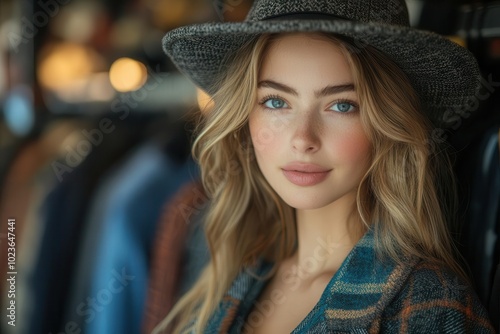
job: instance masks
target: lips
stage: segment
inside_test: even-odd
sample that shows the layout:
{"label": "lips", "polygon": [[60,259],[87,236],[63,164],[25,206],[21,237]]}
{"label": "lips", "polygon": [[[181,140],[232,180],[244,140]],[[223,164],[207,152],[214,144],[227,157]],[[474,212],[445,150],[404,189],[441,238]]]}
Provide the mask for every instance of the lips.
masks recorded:
{"label": "lips", "polygon": [[294,162],[283,167],[282,170],[285,177],[291,182],[296,185],[301,186],[311,186],[320,183],[325,180],[328,176],[331,170],[318,165],[306,163]]}

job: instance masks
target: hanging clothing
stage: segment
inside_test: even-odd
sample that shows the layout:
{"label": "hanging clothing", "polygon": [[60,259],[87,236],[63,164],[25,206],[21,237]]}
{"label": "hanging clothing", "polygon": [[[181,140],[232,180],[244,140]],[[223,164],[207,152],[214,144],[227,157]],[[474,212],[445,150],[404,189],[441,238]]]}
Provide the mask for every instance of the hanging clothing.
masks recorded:
{"label": "hanging clothing", "polygon": [[[50,124],[43,131],[23,140],[9,160],[5,167],[5,177],[2,192],[9,197],[3,197],[0,203],[0,216],[5,214],[16,218],[16,244],[17,268],[16,315],[18,319],[30,319],[34,313],[33,302],[34,289],[31,283],[36,264],[36,260],[40,251],[46,222],[40,219],[40,210],[44,200],[59,182],[55,175],[52,163],[59,160],[67,144],[66,139],[90,124],[82,121],[59,119]],[[6,332],[21,333],[27,333],[30,325],[29,321],[17,321],[15,328],[2,322],[2,330]]]}
{"label": "hanging clothing", "polygon": [[[32,314],[25,320],[29,325],[29,334],[59,332],[61,319],[66,309],[66,303],[74,270],[74,264],[90,199],[101,175],[118,161],[138,142],[143,138],[143,134],[131,126],[116,126],[107,139],[98,145],[87,145],[91,150],[88,155],[80,157],[81,162],[76,166],[68,163],[68,159],[52,162],[52,168],[56,162],[68,172],[59,173],[54,170],[53,177],[59,177],[59,183],[44,199],[40,214],[40,222],[44,226],[41,238],[41,244],[32,273],[28,278],[32,293]],[[96,127],[87,127],[88,132]],[[76,144],[81,144],[84,140],[78,140]]]}
{"label": "hanging clothing", "polygon": [[[58,150],[62,147],[54,147],[55,143],[62,143],[70,133],[77,130],[83,123],[61,121],[52,125],[51,131],[46,131],[37,136],[23,139],[16,145],[7,150],[2,150],[0,162],[0,221],[5,223],[0,224],[0,235],[7,238],[8,228],[7,219],[16,219],[14,235],[18,253],[24,241],[24,235],[27,231],[26,226],[29,222],[27,214],[30,209],[32,202],[38,200],[35,194],[39,175],[41,170],[50,166],[50,162],[58,157]],[[5,274],[7,266],[7,256],[2,256],[0,260],[0,270],[2,274],[0,286],[0,293],[3,293],[6,280]],[[7,254],[8,242],[1,242],[2,254]],[[47,181],[51,180],[50,175]],[[18,260],[20,254],[17,254]]]}
{"label": "hanging clothing", "polygon": [[470,202],[467,208],[466,222],[462,228],[461,250],[473,274],[477,293],[484,304],[489,302],[493,277],[496,267],[500,260],[500,243],[498,239],[500,232],[500,171],[499,132],[500,126],[496,126],[485,132],[480,145],[474,146],[474,152],[476,165],[470,168],[467,175],[470,183]]}
{"label": "hanging clothing", "polygon": [[[162,205],[184,183],[189,181],[196,172],[191,158],[179,163],[163,153],[160,147],[153,141],[142,145],[132,153],[124,163],[109,172],[101,183],[91,207],[82,249],[74,284],[75,288],[66,315],[67,321],[73,321],[86,333],[123,333],[127,332],[138,333],[140,329],[150,265],[150,250]],[[94,298],[94,302],[88,301],[87,296]]]}
{"label": "hanging clothing", "polygon": [[151,277],[148,286],[148,290],[142,329],[142,333],[149,334],[164,319],[180,296],[192,286],[209,259],[209,254],[202,226],[208,204],[208,200],[199,181],[194,181],[182,187],[170,201],[166,202],[161,219],[158,225],[157,234],[152,251]]}

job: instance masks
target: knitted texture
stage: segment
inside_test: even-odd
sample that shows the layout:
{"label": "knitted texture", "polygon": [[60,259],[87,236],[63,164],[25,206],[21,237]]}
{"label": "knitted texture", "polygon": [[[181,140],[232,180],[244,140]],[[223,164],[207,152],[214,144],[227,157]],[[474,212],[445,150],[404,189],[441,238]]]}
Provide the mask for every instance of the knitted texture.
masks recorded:
{"label": "knitted texture", "polygon": [[[436,34],[411,28],[408,24],[408,11],[403,0],[266,0],[256,0],[245,21],[234,23],[215,22],[181,27],[167,33],[163,39],[163,48],[178,69],[202,89],[212,95],[217,89],[216,80],[228,69],[228,62],[243,44],[258,35],[264,33],[309,32],[326,32],[350,37],[364,44],[371,45],[385,53],[405,72],[420,98],[423,110],[436,127],[445,129],[452,127],[457,115],[476,111],[480,94],[481,80],[478,64],[470,52],[464,48]],[[327,15],[332,15],[331,19],[320,18],[288,19],[284,15],[297,13],[321,13]]]}
{"label": "knitted texture", "polygon": [[288,0],[284,1],[256,1],[248,15],[246,21],[259,21],[271,16],[288,13],[311,12],[318,12],[325,13],[361,22],[375,22],[386,23],[409,26],[409,17],[405,1],[395,0],[377,1],[379,0],[332,0],[328,1],[316,0],[305,1],[301,0]]}

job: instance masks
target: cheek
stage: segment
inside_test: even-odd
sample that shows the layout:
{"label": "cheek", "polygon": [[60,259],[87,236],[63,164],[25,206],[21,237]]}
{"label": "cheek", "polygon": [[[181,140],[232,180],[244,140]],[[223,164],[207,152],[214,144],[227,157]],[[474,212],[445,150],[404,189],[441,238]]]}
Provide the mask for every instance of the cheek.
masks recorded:
{"label": "cheek", "polygon": [[334,140],[335,144],[333,149],[337,152],[337,155],[341,157],[344,161],[363,165],[367,164],[370,156],[371,150],[371,144],[367,137],[362,129],[357,127],[352,129],[345,135],[338,137]]}
{"label": "cheek", "polygon": [[278,145],[279,132],[270,125],[269,120],[264,117],[252,116],[249,119],[249,125],[250,133],[255,152],[257,155],[261,154],[265,154],[274,150],[274,147]]}

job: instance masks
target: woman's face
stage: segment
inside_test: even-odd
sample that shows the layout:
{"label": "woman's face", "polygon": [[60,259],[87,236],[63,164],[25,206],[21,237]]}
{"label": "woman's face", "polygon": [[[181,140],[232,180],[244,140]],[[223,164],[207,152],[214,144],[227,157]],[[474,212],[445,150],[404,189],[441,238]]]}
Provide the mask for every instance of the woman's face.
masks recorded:
{"label": "woman's face", "polygon": [[249,127],[258,165],[270,185],[287,204],[297,209],[315,209],[325,207],[343,198],[352,202],[361,179],[368,169],[371,145],[362,127],[358,105],[358,97],[353,84],[353,78],[347,61],[338,48],[330,41],[318,36],[301,33],[284,35],[270,45],[263,60],[258,79],[257,101],[249,117]]}

